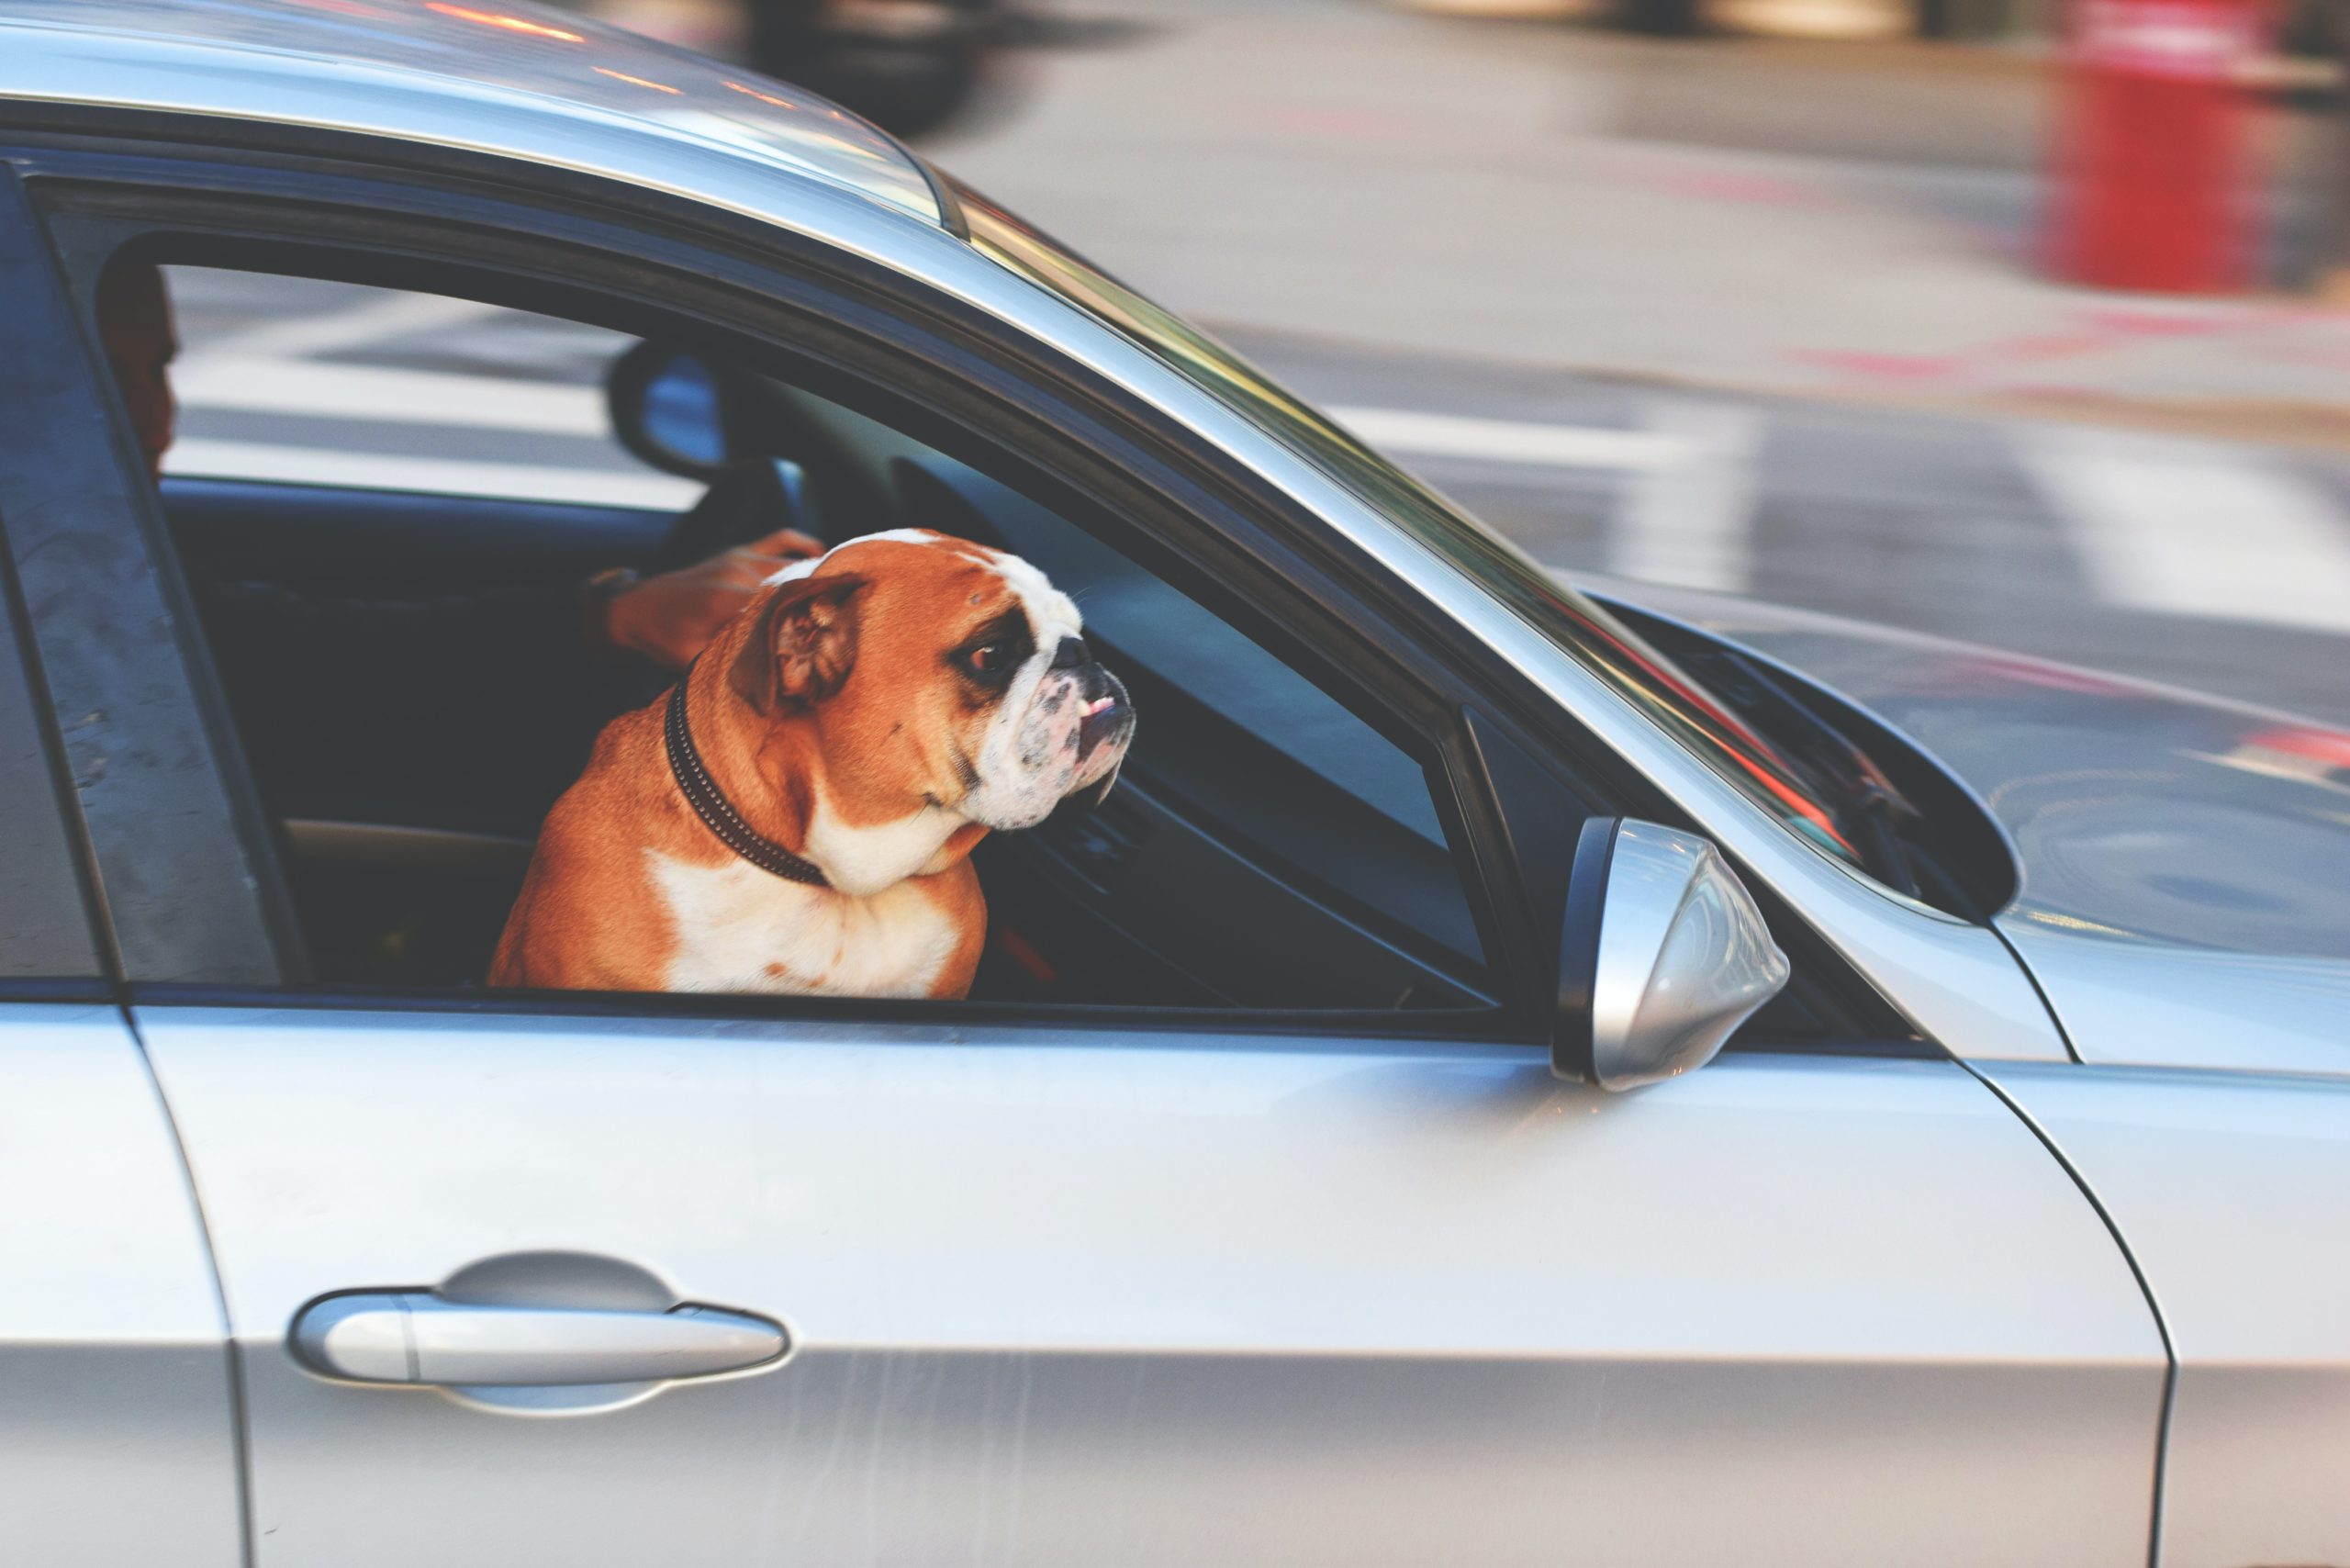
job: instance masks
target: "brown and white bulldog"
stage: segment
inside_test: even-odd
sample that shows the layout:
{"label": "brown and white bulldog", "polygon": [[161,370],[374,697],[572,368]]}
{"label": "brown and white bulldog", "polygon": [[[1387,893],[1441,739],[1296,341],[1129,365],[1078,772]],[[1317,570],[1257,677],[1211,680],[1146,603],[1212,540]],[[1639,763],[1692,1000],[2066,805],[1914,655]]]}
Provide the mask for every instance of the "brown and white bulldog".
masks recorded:
{"label": "brown and white bulldog", "polygon": [[989,830],[1033,827],[1071,793],[1108,790],[1133,735],[1134,717],[1124,689],[1089,653],[1076,605],[1021,558],[936,532],[907,529],[867,536],[787,567],[716,637],[672,693],[609,724],[583,774],[553,808],[491,967],[493,986],[956,998],[968,992],[985,940],[986,905],[968,855]]}

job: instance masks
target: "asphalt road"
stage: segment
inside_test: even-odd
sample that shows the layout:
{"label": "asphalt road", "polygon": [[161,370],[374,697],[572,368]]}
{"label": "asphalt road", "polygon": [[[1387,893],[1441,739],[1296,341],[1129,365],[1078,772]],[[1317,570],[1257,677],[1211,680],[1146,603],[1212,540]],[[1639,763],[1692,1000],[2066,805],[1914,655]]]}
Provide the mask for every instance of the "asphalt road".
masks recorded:
{"label": "asphalt road", "polygon": [[[1549,564],[1751,595],[2224,694],[2350,728],[2350,462],[2332,455],[2069,425],[1938,416],[1762,398],[1670,391],[1588,376],[1251,335],[1237,345]],[[688,505],[694,487],[637,465],[605,434],[598,381],[625,340],[597,330],[455,302],[226,274],[182,273],[175,278],[185,344],[180,471],[659,505]]]}

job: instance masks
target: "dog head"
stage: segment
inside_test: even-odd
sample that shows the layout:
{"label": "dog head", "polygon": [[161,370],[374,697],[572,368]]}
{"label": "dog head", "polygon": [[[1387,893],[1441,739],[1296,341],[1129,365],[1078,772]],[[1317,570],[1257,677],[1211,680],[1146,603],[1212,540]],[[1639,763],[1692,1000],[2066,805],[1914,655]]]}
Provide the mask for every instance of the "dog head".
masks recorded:
{"label": "dog head", "polygon": [[1106,794],[1131,741],[1136,719],[1123,685],[1091,655],[1075,603],[1020,557],[933,532],[907,529],[845,542],[820,559],[787,566],[744,615],[749,630],[733,655],[729,684],[752,710],[778,723],[806,718],[821,748],[827,806],[852,826],[886,824],[929,808],[990,829],[1019,829],[1040,823],[1062,799],[1086,790]]}

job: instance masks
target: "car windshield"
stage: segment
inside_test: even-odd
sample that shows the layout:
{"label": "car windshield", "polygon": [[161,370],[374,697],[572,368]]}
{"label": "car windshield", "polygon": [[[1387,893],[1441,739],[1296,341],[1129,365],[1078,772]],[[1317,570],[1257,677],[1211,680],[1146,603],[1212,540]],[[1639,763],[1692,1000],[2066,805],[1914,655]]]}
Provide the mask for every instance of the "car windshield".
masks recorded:
{"label": "car windshield", "polygon": [[1822,850],[1858,867],[1863,857],[1840,826],[1836,812],[1806,782],[1795,762],[1669,658],[1510,543],[1455,507],[1226,349],[960,183],[942,175],[961,201],[971,242],[988,255],[1103,319],[1323,468],[1326,472],[1483,585],[1502,602],[1632,701],[1748,795]]}

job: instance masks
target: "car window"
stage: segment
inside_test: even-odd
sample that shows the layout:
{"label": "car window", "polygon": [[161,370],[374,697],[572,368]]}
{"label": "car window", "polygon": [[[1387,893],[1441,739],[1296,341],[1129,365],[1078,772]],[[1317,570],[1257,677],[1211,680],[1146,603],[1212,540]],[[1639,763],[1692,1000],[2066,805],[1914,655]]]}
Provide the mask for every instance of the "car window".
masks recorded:
{"label": "car window", "polygon": [[676,510],[692,504],[700,487],[647,465],[616,441],[603,401],[603,371],[633,340],[592,325],[468,300],[330,281],[205,267],[164,268],[180,342],[172,376],[181,426],[165,461],[166,474],[193,478],[305,484]]}
{"label": "car window", "polygon": [[470,989],[482,984],[547,810],[578,775],[606,722],[664,700],[676,669],[596,641],[597,614],[617,575],[653,577],[786,528],[827,545],[890,529],[932,528],[1020,555],[1077,601],[1097,658],[1127,684],[1140,723],[1121,776],[1104,801],[1067,804],[1034,831],[992,835],[973,857],[989,912],[974,999],[1173,1007],[1449,1009],[1491,1005],[1492,983],[1438,747],[1371,701],[1345,701],[1117,547],[1102,531],[847,405],[722,362],[708,368],[729,396],[727,462],[688,476],[650,469],[613,436],[603,378],[635,342],[591,326],[421,295],[208,269],[173,269],[183,421],[162,464],[161,502],[293,895],[317,983]]}

